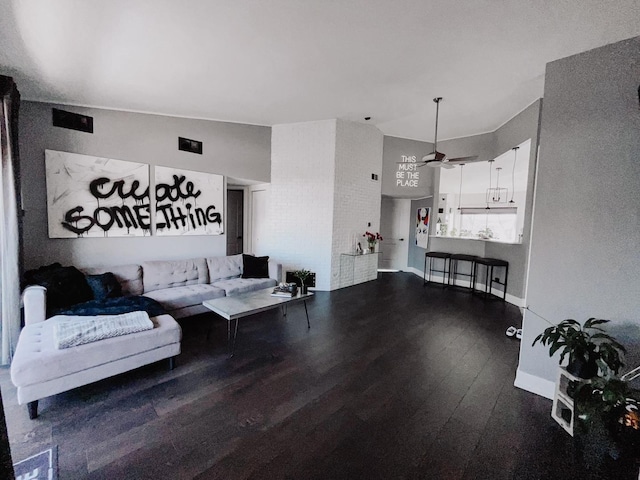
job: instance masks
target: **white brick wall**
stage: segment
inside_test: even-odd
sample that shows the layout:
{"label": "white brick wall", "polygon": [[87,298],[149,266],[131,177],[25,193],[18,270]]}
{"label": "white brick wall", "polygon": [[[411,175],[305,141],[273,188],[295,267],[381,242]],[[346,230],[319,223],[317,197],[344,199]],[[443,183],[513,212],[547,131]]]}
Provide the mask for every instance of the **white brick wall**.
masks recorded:
{"label": "white brick wall", "polygon": [[341,258],[341,253],[352,252],[354,247],[354,241],[359,241],[366,250],[367,245],[363,235],[365,231],[379,232],[380,226],[381,192],[381,181],[372,181],[371,174],[377,174],[381,178],[383,151],[383,135],[376,127],[359,123],[337,120],[335,176],[331,270],[332,274],[331,288],[335,289],[350,284],[345,282],[343,265],[343,278],[340,278],[341,262],[355,262],[355,272],[353,276],[353,283],[359,283],[377,278],[377,259],[379,255],[359,259]]}
{"label": "white brick wall", "polygon": [[[340,254],[352,251],[355,238],[366,230],[379,231],[381,183],[371,181],[371,173],[381,175],[383,135],[376,127],[336,119],[324,121],[279,125],[272,127],[272,149],[271,182],[265,234],[260,253],[269,255],[283,264],[283,272],[303,268],[316,272],[316,289],[331,290],[343,286],[340,277]],[[355,283],[375,278],[375,264],[362,273],[360,268],[356,269]]]}
{"label": "white brick wall", "polygon": [[330,290],[331,246],[335,156],[336,120],[280,125],[272,127],[272,149],[270,197],[263,248],[270,256],[283,263],[283,272],[304,268],[316,272],[316,287],[321,290]]}

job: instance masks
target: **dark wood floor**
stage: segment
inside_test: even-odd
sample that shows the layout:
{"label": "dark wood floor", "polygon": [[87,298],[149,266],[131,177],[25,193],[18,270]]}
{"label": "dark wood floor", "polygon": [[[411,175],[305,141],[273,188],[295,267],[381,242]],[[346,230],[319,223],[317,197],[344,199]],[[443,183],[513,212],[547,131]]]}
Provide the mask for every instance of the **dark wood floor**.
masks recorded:
{"label": "dark wood floor", "polygon": [[[14,462],[58,444],[60,479],[392,479],[519,479],[638,478],[617,464],[599,469],[584,460],[572,440],[550,417],[551,402],[513,387],[519,343],[503,334],[508,325],[521,325],[520,310],[500,301],[484,300],[464,292],[423,286],[420,278],[408,273],[384,273],[377,281],[329,293],[320,291],[308,305],[312,328],[308,331],[302,305],[291,307],[285,319],[276,310],[251,317],[241,324],[235,358],[226,358],[226,323],[208,314],[183,321],[183,351],[173,372],[163,362],[40,401],[40,418],[30,422],[25,406],[18,406],[7,370],[0,371],[0,381]],[[212,339],[206,340],[207,327],[213,322]]]}

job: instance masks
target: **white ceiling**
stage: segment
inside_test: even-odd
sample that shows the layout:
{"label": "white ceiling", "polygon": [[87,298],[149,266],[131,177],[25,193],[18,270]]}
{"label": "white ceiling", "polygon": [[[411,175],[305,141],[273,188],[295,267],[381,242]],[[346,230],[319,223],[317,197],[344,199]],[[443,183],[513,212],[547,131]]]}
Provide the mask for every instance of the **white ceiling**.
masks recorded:
{"label": "white ceiling", "polygon": [[435,111],[432,97],[444,96],[440,112],[440,140],[492,131],[543,95],[544,65],[550,61],[640,34],[640,0],[187,0],[111,0],[102,2],[81,0],[0,0],[0,73],[14,76],[25,99],[266,125],[334,118],[359,120],[366,116],[386,135],[432,141]]}

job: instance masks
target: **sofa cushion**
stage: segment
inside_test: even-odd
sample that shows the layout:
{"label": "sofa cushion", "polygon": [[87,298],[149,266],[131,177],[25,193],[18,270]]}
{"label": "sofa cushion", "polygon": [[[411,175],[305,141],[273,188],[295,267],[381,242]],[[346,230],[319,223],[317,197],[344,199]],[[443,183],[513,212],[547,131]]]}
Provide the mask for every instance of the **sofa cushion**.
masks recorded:
{"label": "sofa cushion", "polygon": [[256,257],[252,255],[242,254],[243,262],[243,267],[242,278],[269,278],[269,270],[268,266],[269,256]]}
{"label": "sofa cushion", "polygon": [[80,270],[87,275],[96,275],[108,272],[113,273],[121,287],[122,295],[126,296],[137,295],[141,295],[143,291],[142,269],[140,265],[134,264],[129,264],[128,265],[101,267],[84,267]]}
{"label": "sofa cushion", "polygon": [[153,291],[176,287],[209,283],[207,264],[205,258],[194,258],[196,259],[154,261],[144,262],[142,265],[144,281],[144,295]]}
{"label": "sofa cushion", "polygon": [[104,300],[108,298],[113,298],[122,296],[122,290],[120,284],[113,273],[109,272],[97,275],[86,275],[85,278],[93,293],[94,300]]}
{"label": "sofa cushion", "polygon": [[227,296],[232,296],[265,288],[273,287],[277,284],[276,280],[269,278],[234,278],[232,279],[221,280],[212,284],[214,286],[223,289],[226,293]]}
{"label": "sofa cushion", "polygon": [[203,301],[226,296],[224,290],[208,284],[196,284],[191,285],[167,288],[145,293],[145,296],[153,299],[162,304],[165,309],[170,312],[173,310],[189,306],[202,304]]}
{"label": "sofa cushion", "polygon": [[209,274],[209,282],[213,283],[219,280],[231,278],[236,278],[242,276],[243,262],[242,254],[238,254],[232,256],[210,257],[206,258]]}
{"label": "sofa cushion", "polygon": [[162,346],[181,342],[181,329],[177,322],[168,314],[150,318],[154,324],[154,329],[103,340],[67,349],[59,350],[55,348],[53,338],[54,325],[65,317],[53,317],[47,321],[25,326],[21,332],[13,361],[11,365],[11,378],[15,386],[22,387],[48,381],[144,352],[156,349]]}

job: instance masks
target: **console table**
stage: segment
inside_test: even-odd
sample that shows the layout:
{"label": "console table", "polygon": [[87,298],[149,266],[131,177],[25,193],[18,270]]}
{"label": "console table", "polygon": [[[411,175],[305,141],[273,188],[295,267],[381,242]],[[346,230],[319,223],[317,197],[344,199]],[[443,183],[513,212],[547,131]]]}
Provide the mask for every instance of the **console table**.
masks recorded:
{"label": "console table", "polygon": [[346,287],[377,279],[378,259],[380,252],[367,252],[362,254],[352,253],[342,253],[340,257],[340,287]]}

